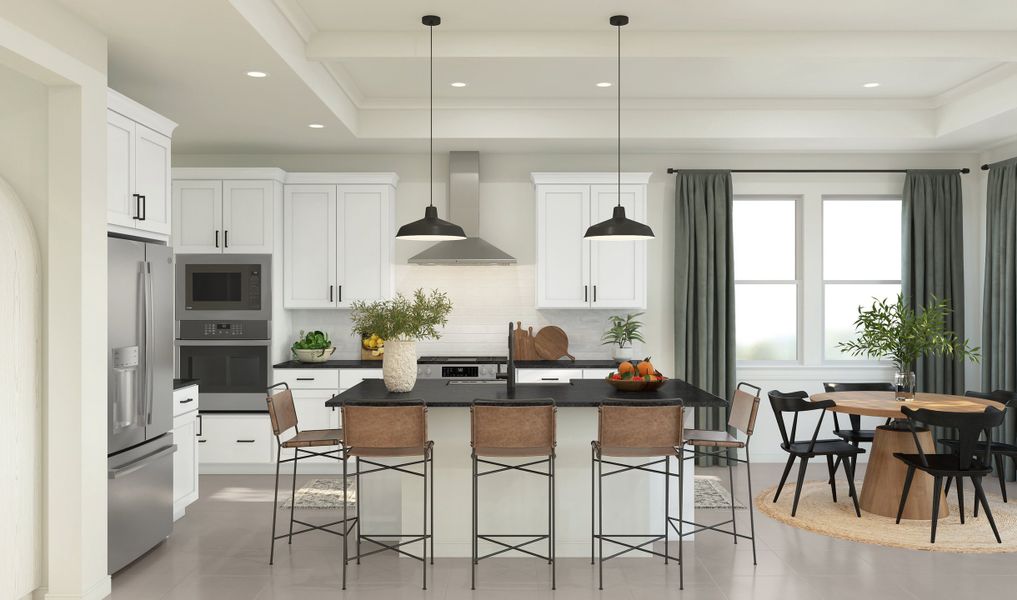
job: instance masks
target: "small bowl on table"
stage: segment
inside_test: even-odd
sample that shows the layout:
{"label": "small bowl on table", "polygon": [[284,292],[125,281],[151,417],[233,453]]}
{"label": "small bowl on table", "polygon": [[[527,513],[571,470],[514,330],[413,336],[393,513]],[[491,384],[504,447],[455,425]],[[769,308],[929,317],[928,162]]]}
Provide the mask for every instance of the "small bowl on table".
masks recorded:
{"label": "small bowl on table", "polygon": [[628,379],[613,379],[609,376],[605,379],[612,387],[621,392],[644,392],[657,390],[667,382],[667,378],[662,375],[658,372],[654,372],[655,380],[645,380],[642,376],[638,376]]}
{"label": "small bowl on table", "polygon": [[309,363],[314,364],[327,362],[335,351],[335,347],[320,349],[304,349],[290,348],[300,363]]}

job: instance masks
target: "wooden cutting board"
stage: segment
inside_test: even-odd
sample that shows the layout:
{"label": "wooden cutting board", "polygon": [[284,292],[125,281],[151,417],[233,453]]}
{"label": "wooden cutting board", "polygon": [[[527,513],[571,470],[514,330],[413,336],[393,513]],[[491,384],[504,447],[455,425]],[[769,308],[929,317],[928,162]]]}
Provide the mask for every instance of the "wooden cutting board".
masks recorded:
{"label": "wooden cutting board", "polygon": [[568,353],[568,338],[565,332],[560,328],[556,326],[548,326],[542,328],[536,335],[534,339],[534,345],[536,352],[540,359],[545,360],[558,360],[564,355],[574,361],[575,357]]}
{"label": "wooden cutting board", "polygon": [[514,356],[515,360],[526,361],[538,360],[539,358],[534,345],[534,339],[532,327],[530,327],[526,330],[522,330],[521,322],[517,322],[514,334]]}

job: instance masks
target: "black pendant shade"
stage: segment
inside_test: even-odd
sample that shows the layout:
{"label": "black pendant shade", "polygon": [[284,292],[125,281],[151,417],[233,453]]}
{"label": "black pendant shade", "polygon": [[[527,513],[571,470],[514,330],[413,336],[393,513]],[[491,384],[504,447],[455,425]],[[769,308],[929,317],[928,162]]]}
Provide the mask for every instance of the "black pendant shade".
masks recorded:
{"label": "black pendant shade", "polygon": [[610,18],[610,24],[618,29],[618,49],[617,78],[616,85],[618,97],[617,109],[618,113],[617,157],[618,165],[618,205],[614,207],[612,218],[590,226],[584,235],[584,239],[611,241],[622,241],[651,239],[655,237],[652,230],[649,226],[627,218],[621,202],[621,27],[628,24],[629,20],[626,15],[615,15]]}
{"label": "black pendant shade", "polygon": [[433,27],[440,25],[442,19],[435,15],[425,15],[422,19],[422,24],[429,28],[430,57],[429,64],[430,131],[429,135],[430,193],[430,201],[425,210],[425,218],[403,225],[397,232],[396,239],[416,241],[443,241],[468,239],[462,227],[438,218],[437,210],[433,203],[433,105],[434,101],[433,86]]}
{"label": "black pendant shade", "polygon": [[624,206],[614,206],[612,218],[590,226],[585,233],[584,239],[615,241],[640,240],[655,238],[652,229],[644,224],[627,218]]}
{"label": "black pendant shade", "polygon": [[400,227],[397,233],[397,239],[415,241],[441,241],[466,239],[467,237],[463,229],[455,224],[438,218],[436,206],[427,206],[424,218],[407,224]]}

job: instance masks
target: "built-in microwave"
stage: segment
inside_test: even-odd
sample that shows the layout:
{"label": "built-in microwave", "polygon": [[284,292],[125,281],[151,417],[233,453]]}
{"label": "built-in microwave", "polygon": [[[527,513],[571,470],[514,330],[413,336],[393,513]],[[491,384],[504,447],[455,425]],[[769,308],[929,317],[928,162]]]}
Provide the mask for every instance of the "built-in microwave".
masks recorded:
{"label": "built-in microwave", "polygon": [[271,255],[180,254],[176,258],[176,320],[260,320],[267,321],[271,319],[271,280],[270,275]]}

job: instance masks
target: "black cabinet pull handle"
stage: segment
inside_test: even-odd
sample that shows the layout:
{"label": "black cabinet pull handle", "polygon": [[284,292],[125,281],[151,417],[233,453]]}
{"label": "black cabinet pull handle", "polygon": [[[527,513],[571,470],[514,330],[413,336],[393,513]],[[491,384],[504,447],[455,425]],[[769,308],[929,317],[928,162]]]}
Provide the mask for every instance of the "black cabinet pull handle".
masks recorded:
{"label": "black cabinet pull handle", "polygon": [[253,439],[239,439],[235,441],[238,443],[253,443],[256,441]]}
{"label": "black cabinet pull handle", "polygon": [[588,302],[588,285],[584,285],[584,302]]}
{"label": "black cabinet pull handle", "polygon": [[560,379],[557,377],[542,377],[541,380],[544,381],[557,381]]}
{"label": "black cabinet pull handle", "polygon": [[206,443],[207,440],[201,439],[200,440],[199,438],[198,443]]}
{"label": "black cabinet pull handle", "polygon": [[298,376],[297,381],[313,381],[316,379],[312,377],[299,377]]}
{"label": "black cabinet pull handle", "polygon": [[342,285],[339,285],[338,288],[338,302],[341,303],[342,301]]}
{"label": "black cabinet pull handle", "polygon": [[[198,423],[198,431],[196,435],[199,437],[203,435],[202,430],[203,432],[203,422],[202,415],[199,414],[197,417]],[[203,443],[206,441],[204,440],[199,440],[199,443]]]}
{"label": "black cabinet pull handle", "polygon": [[140,200],[142,209],[140,219],[138,219],[143,221],[147,219],[147,197],[144,195],[139,195]]}
{"label": "black cabinet pull handle", "polygon": [[227,248],[229,247],[228,238],[228,230],[224,230],[224,247]]}
{"label": "black cabinet pull handle", "polygon": [[215,233],[215,248],[219,248],[219,230],[216,230]]}
{"label": "black cabinet pull handle", "polygon": [[194,401],[194,399],[192,398],[187,398],[189,399],[182,400],[178,403],[182,404],[186,404]]}
{"label": "black cabinet pull handle", "polygon": [[142,196],[136,193],[132,195],[136,202],[136,207],[135,216],[131,217],[135,220],[142,220],[141,215],[142,211],[141,204],[141,200]]}
{"label": "black cabinet pull handle", "polygon": [[593,287],[593,302],[596,302],[597,300],[597,287],[595,284]]}
{"label": "black cabinet pull handle", "polygon": [[334,286],[330,284],[329,289],[329,301],[332,302],[334,301]]}

